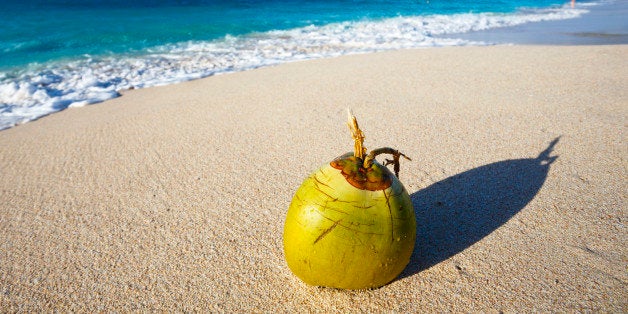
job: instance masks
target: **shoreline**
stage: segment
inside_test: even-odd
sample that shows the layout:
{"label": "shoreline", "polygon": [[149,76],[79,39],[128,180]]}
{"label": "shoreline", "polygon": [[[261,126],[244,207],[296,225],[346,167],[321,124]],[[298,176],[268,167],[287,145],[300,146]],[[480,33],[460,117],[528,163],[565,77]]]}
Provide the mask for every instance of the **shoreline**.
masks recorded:
{"label": "shoreline", "polygon": [[[9,311],[277,311],[402,312],[571,311],[625,311],[627,241],[625,135],[628,112],[626,45],[604,46],[498,46],[403,50],[296,62],[169,85],[135,90],[99,105],[67,110],[0,132],[0,238],[0,307]],[[418,236],[411,262],[400,278],[377,290],[347,291],[306,286],[290,273],[283,259],[282,228],[289,202],[302,180],[320,165],[354,148],[345,123],[346,108],[351,106],[365,134],[367,148],[392,146],[413,159],[401,165],[400,179],[410,193],[417,217]]]}
{"label": "shoreline", "polygon": [[461,34],[453,34],[453,37],[474,41],[490,42],[496,44],[535,45],[623,45],[628,44],[628,22],[626,18],[628,14],[628,2],[615,1],[614,3],[604,3],[582,8],[591,11],[577,18],[563,20],[528,23],[512,27],[498,28],[484,31],[472,32]]}
{"label": "shoreline", "polygon": [[[628,12],[628,4],[609,4],[582,7],[594,11],[580,18],[550,22],[530,22],[540,19],[553,19],[577,16],[583,12],[576,6],[577,10],[560,7],[508,13],[503,15],[478,13],[444,16],[434,15],[402,17],[370,21],[366,24],[354,21],[347,24],[326,24],[312,29],[306,28],[237,36],[225,40],[175,43],[171,46],[157,46],[155,51],[133,54],[84,56],[80,58],[57,62],[44,63],[20,70],[16,68],[0,74],[0,131],[71,107],[81,107],[117,97],[122,90],[167,85],[214,75],[243,71],[290,62],[409,48],[473,45],[480,41],[502,44],[517,38],[524,44],[565,44],[564,37],[579,39],[565,43],[590,44],[628,43],[622,12]],[[524,25],[497,29],[492,31],[446,36],[436,35],[450,32],[517,24],[528,21]],[[559,29],[574,29],[573,23],[580,27],[577,36],[567,36],[560,34]],[[620,31],[608,32],[613,27]],[[476,38],[463,38],[469,35]]]}

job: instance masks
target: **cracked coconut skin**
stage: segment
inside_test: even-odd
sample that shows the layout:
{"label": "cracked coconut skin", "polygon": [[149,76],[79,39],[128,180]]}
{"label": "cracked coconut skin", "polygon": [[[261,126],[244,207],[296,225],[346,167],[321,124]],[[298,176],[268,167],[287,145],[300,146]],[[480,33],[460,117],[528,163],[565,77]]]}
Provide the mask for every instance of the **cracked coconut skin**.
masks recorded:
{"label": "cracked coconut skin", "polygon": [[363,289],[380,287],[394,280],[403,270],[408,263],[413,250],[416,234],[416,224],[413,206],[408,193],[395,175],[386,167],[373,160],[369,166],[365,167],[362,159],[350,153],[338,158],[317,170],[305,180],[297,191],[289,208],[284,229],[284,251],[288,265],[294,274],[306,283],[312,285],[348,289]]}
{"label": "cracked coconut skin", "polygon": [[[416,236],[416,224],[413,205],[407,192],[397,177],[400,157],[409,158],[397,150],[386,147],[373,150],[367,155],[367,149],[363,146],[364,136],[354,115],[349,110],[348,125],[354,140],[354,152],[346,154],[321,167],[304,181],[295,194],[288,211],[284,228],[284,253],[289,267],[296,276],[310,285],[349,289],[364,289],[380,287],[392,281],[401,273],[408,263],[413,250]],[[382,154],[392,155],[392,159],[387,159],[385,165],[378,163],[374,158]],[[387,167],[388,163],[394,166],[395,176]]]}

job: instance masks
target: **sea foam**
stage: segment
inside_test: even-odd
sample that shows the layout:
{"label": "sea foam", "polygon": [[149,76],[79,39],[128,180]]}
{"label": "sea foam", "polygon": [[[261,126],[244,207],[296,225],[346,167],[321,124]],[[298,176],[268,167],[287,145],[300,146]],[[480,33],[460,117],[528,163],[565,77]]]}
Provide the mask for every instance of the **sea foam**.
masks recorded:
{"label": "sea foam", "polygon": [[427,47],[475,45],[487,45],[491,43],[471,42],[456,38],[454,34],[517,25],[525,23],[574,18],[584,14],[587,10],[563,7],[547,9],[524,9],[512,14],[489,13],[398,17],[375,21],[369,20],[328,24],[320,26],[310,26],[288,30],[280,30],[236,36],[226,36],[220,40],[184,42],[154,47],[135,54],[120,54],[105,56],[85,56],[79,59],[42,64],[33,64],[24,69],[0,72],[0,130],[20,124],[69,107],[76,107],[99,102],[119,96],[120,90],[169,84],[224,73],[240,71],[294,61],[387,50]]}

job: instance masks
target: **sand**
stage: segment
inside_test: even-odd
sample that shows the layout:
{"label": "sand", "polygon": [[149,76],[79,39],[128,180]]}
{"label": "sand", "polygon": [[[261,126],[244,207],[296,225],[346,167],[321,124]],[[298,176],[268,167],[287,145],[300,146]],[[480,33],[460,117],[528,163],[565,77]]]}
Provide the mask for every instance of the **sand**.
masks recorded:
{"label": "sand", "polygon": [[[536,312],[628,312],[627,164],[626,119],[628,111],[628,45],[609,46],[514,46],[437,48],[377,53],[301,62],[214,77],[168,86],[124,92],[121,98],[82,108],[74,108],[0,132],[0,311],[74,311],[327,312]],[[418,235],[410,264],[398,279],[378,290],[350,291],[307,286],[289,272],[282,253],[282,232],[285,215],[294,192],[308,174],[354,146],[345,123],[347,107],[352,107],[366,136],[365,147],[392,146],[414,159],[401,165],[400,178],[411,195],[417,217]]]}

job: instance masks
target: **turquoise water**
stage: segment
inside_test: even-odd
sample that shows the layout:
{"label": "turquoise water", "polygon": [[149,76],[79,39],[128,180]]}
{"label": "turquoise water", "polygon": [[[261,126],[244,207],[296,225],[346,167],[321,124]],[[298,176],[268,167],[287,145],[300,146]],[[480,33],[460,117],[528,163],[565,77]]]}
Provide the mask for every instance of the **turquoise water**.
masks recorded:
{"label": "turquoise water", "polygon": [[265,32],[271,30],[283,30],[313,25],[323,25],[336,22],[418,15],[493,12],[512,12],[522,7],[546,7],[563,4],[559,1],[448,1],[444,0],[418,1],[278,1],[160,1],[156,6],[154,1],[54,1],[4,0],[0,6],[0,20],[4,21],[0,33],[0,68],[24,65],[33,62],[44,62],[57,59],[91,54],[96,55],[114,53],[138,52],[151,47],[193,40],[209,40],[221,38],[228,34],[234,36],[255,32]]}
{"label": "turquoise water", "polygon": [[194,1],[157,1],[37,0],[5,0],[0,3],[0,81],[0,130],[72,106],[80,106],[116,97],[119,90],[167,84],[227,72],[237,71],[298,60],[403,48],[488,44],[468,41],[447,35],[548,20],[575,18],[586,12],[587,3],[580,2],[578,7],[572,8],[563,1],[449,1],[445,0],[299,1],[286,0]]}

